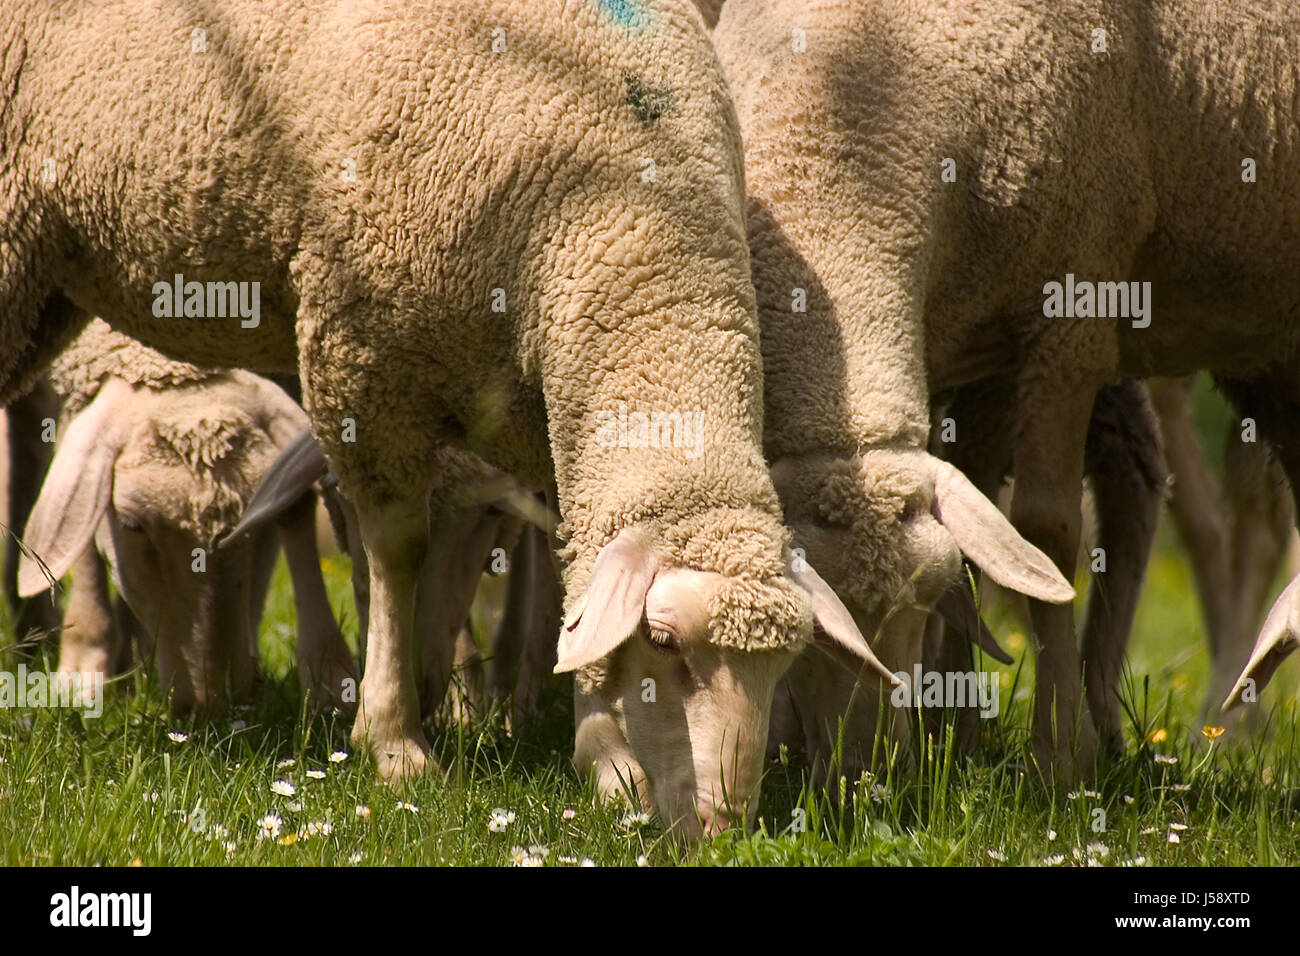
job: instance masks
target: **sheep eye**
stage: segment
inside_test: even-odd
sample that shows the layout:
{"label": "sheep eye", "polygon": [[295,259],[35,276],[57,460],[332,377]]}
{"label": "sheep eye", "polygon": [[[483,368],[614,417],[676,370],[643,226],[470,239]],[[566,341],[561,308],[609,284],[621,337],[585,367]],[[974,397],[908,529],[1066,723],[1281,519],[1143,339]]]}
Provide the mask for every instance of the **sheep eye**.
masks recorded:
{"label": "sheep eye", "polygon": [[647,639],[656,650],[666,654],[676,654],[679,650],[678,642],[671,632],[651,627],[648,631]]}

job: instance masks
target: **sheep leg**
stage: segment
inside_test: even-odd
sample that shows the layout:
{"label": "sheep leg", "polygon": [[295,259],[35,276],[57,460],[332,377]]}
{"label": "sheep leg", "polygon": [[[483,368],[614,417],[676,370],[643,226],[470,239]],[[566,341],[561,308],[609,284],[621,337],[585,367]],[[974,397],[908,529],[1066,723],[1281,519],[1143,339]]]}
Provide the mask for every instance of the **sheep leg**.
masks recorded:
{"label": "sheep leg", "polygon": [[525,631],[520,662],[514,688],[511,711],[512,728],[518,730],[528,719],[540,716],[539,699],[543,682],[556,664],[557,638],[562,618],[562,590],[550,551],[546,533],[536,528],[526,528],[531,567],[530,613],[524,624]]}
{"label": "sheep leg", "polygon": [[[335,621],[322,578],[315,523],[316,497],[308,492],[279,521],[279,532],[291,578],[297,612],[296,664],[301,684],[316,707],[351,707],[345,700],[345,687],[355,686],[356,671],[351,654]],[[267,553],[274,554],[274,549],[267,548]]]}
{"label": "sheep leg", "polygon": [[1146,569],[1158,525],[1166,473],[1158,422],[1144,387],[1139,381],[1130,380],[1099,390],[1088,432],[1085,459],[1097,506],[1098,540],[1106,559],[1105,573],[1093,573],[1083,627],[1084,684],[1089,708],[1103,747],[1112,754],[1123,753],[1123,737],[1119,693],[1126,651]]}
{"label": "sheep leg", "polygon": [[454,643],[451,669],[454,679],[450,682],[444,702],[444,711],[447,722],[467,727],[475,715],[485,711],[484,682],[484,663],[483,658],[468,626],[462,626],[457,632]]}
{"label": "sheep leg", "polygon": [[73,565],[65,622],[60,637],[58,668],[60,674],[79,675],[82,682],[93,682],[94,675],[113,676],[116,672],[116,663],[119,656],[118,631],[115,625],[105,566],[95,547],[91,543]]}
{"label": "sheep leg", "polygon": [[575,730],[574,763],[579,773],[593,775],[597,797],[610,801],[629,797],[629,790],[635,794],[645,812],[654,813],[653,800],[644,771],[633,754],[614,716],[598,696],[583,691],[575,680],[574,693],[574,712]]}
{"label": "sheep leg", "polygon": [[364,674],[360,689],[358,715],[350,738],[356,746],[366,746],[375,759],[382,778],[393,784],[423,772],[430,760],[427,741],[421,727],[413,647],[415,592],[428,542],[428,512],[423,494],[390,499],[382,505],[358,496],[356,509],[369,572],[369,627]]}
{"label": "sheep leg", "polygon": [[[959,389],[949,403],[948,412],[955,425],[955,441],[951,443],[936,442],[933,436],[944,434],[943,426],[932,429],[931,452],[945,457],[961,470],[984,495],[995,501],[1012,456],[1011,436],[1014,430],[1015,402],[1009,399],[1015,395],[1014,382],[999,376],[966,385]],[[931,615],[926,627],[924,669],[942,672],[971,670],[974,664],[970,646],[980,642],[980,632],[971,633],[936,612]],[[956,709],[954,748],[958,754],[973,754],[979,738],[979,707],[972,705]],[[942,713],[928,710],[924,713],[927,732],[941,740]],[[960,593],[952,595],[954,600],[973,602],[965,570],[953,587]],[[977,629],[981,623],[977,607],[973,617],[966,617]]]}
{"label": "sheep leg", "polygon": [[[1257,422],[1259,434],[1270,442],[1290,481],[1293,498],[1300,493],[1300,443],[1290,440],[1290,434],[1300,416],[1300,370],[1293,365],[1274,366],[1253,381],[1216,377],[1217,382],[1242,416],[1252,418]],[[1272,653],[1262,658],[1249,676],[1255,678],[1257,687],[1261,688],[1288,653],[1295,647],[1297,636],[1294,630],[1281,626],[1287,621],[1294,619],[1295,612],[1293,608],[1278,621],[1280,629],[1272,635],[1273,641]],[[1296,506],[1293,514],[1300,518],[1300,505],[1293,501]],[[1258,639],[1266,644],[1267,635],[1261,633]],[[1251,656],[1263,650],[1258,644]],[[1287,591],[1293,593],[1294,581]],[[1281,610],[1276,607],[1269,617]]]}
{"label": "sheep leg", "polygon": [[[1014,447],[1015,488],[1011,519],[1022,535],[1046,554],[1068,580],[1074,576],[1081,525],[1080,493],[1084,467],[1084,449],[1097,381],[1060,382],[1058,373],[1053,382],[1037,375],[1026,375],[1021,387],[1019,428]],[[1091,770],[1096,752],[1096,735],[1090,714],[1082,707],[1081,660],[1075,641],[1072,604],[1053,605],[1031,600],[1030,613],[1037,657],[1032,751],[1041,772],[1064,784]],[[1026,368],[1062,371],[1058,363],[1026,362]]]}
{"label": "sheep leg", "polygon": [[536,585],[535,580],[537,573],[532,538],[535,530],[525,527],[512,555],[506,581],[505,604],[501,620],[493,636],[489,682],[489,693],[493,700],[504,701],[509,699],[516,684],[523,655],[527,624],[531,616],[531,604]]}
{"label": "sheep leg", "polygon": [[[13,634],[17,641],[22,642],[34,631],[39,635],[53,634],[60,627],[59,608],[46,593],[27,601],[18,598],[17,577],[19,561],[18,541],[14,536],[23,528],[37,498],[52,457],[52,444],[42,441],[45,419],[58,420],[59,400],[47,381],[42,380],[29,392],[7,407],[9,464],[8,481],[8,514],[4,520],[12,533],[5,536],[3,589],[8,605],[15,613]],[[20,643],[24,653],[29,649]]]}
{"label": "sheep leg", "polygon": [[1215,716],[1218,706],[1232,689],[1240,673],[1250,657],[1272,589],[1293,536],[1294,510],[1284,471],[1263,442],[1242,442],[1239,423],[1230,424],[1225,456],[1224,503],[1229,518],[1231,566],[1236,574],[1236,587],[1219,586],[1219,590],[1236,598],[1230,628],[1212,644],[1212,667],[1210,687],[1202,714],[1204,721],[1235,726],[1238,713],[1248,721],[1258,717],[1258,709],[1252,708],[1222,717]]}
{"label": "sheep leg", "polygon": [[1190,394],[1195,379],[1189,378],[1152,381],[1151,396],[1159,417],[1169,468],[1174,477],[1170,500],[1170,511],[1190,560],[1212,653],[1217,656],[1219,647],[1229,644],[1234,625],[1233,588],[1224,584],[1232,578],[1228,532],[1224,519],[1220,489],[1205,457],[1191,418]]}
{"label": "sheep leg", "polygon": [[416,633],[422,642],[421,698],[423,713],[433,713],[443,705],[454,670],[457,636],[465,625],[477,586],[503,518],[502,514],[481,507],[464,510],[450,527],[450,533],[433,534],[417,592]]}

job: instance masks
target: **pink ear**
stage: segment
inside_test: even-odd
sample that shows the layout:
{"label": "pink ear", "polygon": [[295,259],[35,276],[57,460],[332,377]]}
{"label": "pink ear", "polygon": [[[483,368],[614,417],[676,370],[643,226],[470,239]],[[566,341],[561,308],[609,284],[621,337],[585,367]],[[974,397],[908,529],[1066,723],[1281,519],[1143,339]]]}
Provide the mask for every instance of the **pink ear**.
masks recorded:
{"label": "pink ear", "polygon": [[986,497],[954,465],[930,456],[934,489],[934,515],[952,536],[959,548],[996,582],[1038,600],[1058,604],[1067,602],[1076,597],[1073,588],[1047,556],[1023,538],[992,502]]}
{"label": "pink ear", "polygon": [[103,384],[93,401],[74,418],[57,442],[54,458],[25,528],[18,573],[18,594],[27,599],[56,583],[88,547],[111,502],[115,464],[121,447],[121,419],[133,389],[119,378],[111,377]]}
{"label": "pink ear", "polygon": [[[856,661],[864,663],[884,679],[889,687],[901,683],[875,656],[849,611],[830,587],[811,566],[802,561],[795,562],[792,552],[786,552],[786,576],[809,593],[815,621],[837,649],[848,650]],[[857,667],[849,667],[856,673]]]}
{"label": "pink ear", "polygon": [[1251,656],[1232,691],[1220,708],[1224,713],[1244,702],[1243,695],[1249,680],[1254,682],[1256,695],[1266,685],[1282,661],[1300,645],[1300,575],[1297,575],[1279,596],[1269,613],[1261,629]]}
{"label": "pink ear", "polygon": [[642,533],[634,528],[624,530],[599,552],[581,602],[570,619],[566,620],[560,634],[555,674],[572,671],[598,660],[610,653],[635,632],[643,617],[646,596],[658,569],[658,562]]}

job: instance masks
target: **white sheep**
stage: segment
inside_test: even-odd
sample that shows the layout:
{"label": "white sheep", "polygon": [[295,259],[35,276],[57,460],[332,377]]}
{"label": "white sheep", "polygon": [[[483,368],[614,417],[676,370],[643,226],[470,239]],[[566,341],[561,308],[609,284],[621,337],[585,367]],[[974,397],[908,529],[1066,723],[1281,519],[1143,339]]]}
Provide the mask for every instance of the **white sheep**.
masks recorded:
{"label": "white sheep", "polygon": [[[997,374],[1013,374],[1017,390],[1014,523],[1068,575],[1074,570],[1086,432],[1097,387],[1116,379],[1209,368],[1265,433],[1283,437],[1297,406],[1290,358],[1297,335],[1284,317],[1300,305],[1296,244],[1285,224],[1300,217],[1300,191],[1291,188],[1300,138],[1285,115],[1293,98],[1298,15],[1290,5],[1090,0],[1069,4],[1011,0],[977,2],[730,0],[714,33],[744,129],[755,280],[762,315],[790,315],[794,290],[805,289],[808,310],[783,338],[763,330],[769,430],[797,441],[767,445],[775,458],[839,442],[860,453],[871,501],[887,500],[930,481],[919,453],[928,432],[928,394]],[[1097,738],[1091,717],[1081,711],[1081,667],[1069,604],[1034,603],[1031,616],[1039,650],[1034,745],[1040,764],[1068,777],[1091,766]],[[910,557],[879,566],[864,561],[863,587],[888,595],[890,569],[918,566]],[[827,370],[820,399],[787,382],[810,367]],[[1282,442],[1283,461],[1294,479],[1300,462]],[[911,507],[927,512],[929,495],[919,493]],[[879,538],[890,541],[886,515]]]}
{"label": "white sheep", "polygon": [[[112,675],[130,653],[114,623],[101,556],[142,631],[140,636],[177,713],[219,704],[228,689],[236,700],[247,699],[255,672],[257,628],[276,551],[274,530],[221,553],[214,550],[215,540],[230,529],[279,449],[307,422],[304,412],[274,384],[248,372],[205,369],[172,361],[96,321],[52,365],[50,380],[64,401],[53,460],[23,533],[25,548],[18,570],[19,594],[34,597],[72,569],[73,579],[60,643],[59,672],[82,675],[83,685],[95,675]],[[291,508],[280,527],[298,609],[297,661],[300,679],[318,705],[343,703],[344,679],[356,677],[324,592],[314,534],[314,499]]]}
{"label": "white sheep", "polygon": [[[743,213],[742,156],[734,112],[700,16],[688,0],[383,4],[334,0],[221,0],[208,4],[110,5],[87,12],[52,3],[4,5],[0,24],[0,402],[35,376],[87,310],[177,358],[270,371],[299,368],[313,431],[356,510],[370,569],[369,636],[355,734],[393,782],[427,764],[412,662],[413,601],[427,535],[424,498],[438,447],[460,443],[532,487],[556,488],[568,613],[556,667],[579,671],[594,721],[579,727],[574,759],[617,792],[611,764],[646,777],[660,815],[689,833],[724,826],[756,802],[772,690],[794,651],[806,644],[816,614],[829,640],[880,666],[825,582],[801,566],[786,574],[788,536],[762,454],[762,379]],[[661,426],[691,421],[690,444]],[[649,445],[640,424],[653,412],[659,425]]]}

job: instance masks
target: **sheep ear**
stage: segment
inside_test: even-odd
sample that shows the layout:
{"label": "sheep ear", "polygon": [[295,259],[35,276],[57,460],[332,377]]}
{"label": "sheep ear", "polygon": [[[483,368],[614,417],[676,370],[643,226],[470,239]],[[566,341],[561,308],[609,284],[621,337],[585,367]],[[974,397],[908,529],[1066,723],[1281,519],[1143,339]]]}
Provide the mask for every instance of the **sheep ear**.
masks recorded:
{"label": "sheep ear", "polygon": [[953,464],[931,456],[934,491],[934,515],[953,537],[962,552],[973,561],[996,582],[1035,599],[1058,604],[1068,602],[1075,597],[1074,589],[1045,554],[1022,537],[994,504],[986,497]]}
{"label": "sheep ear", "polygon": [[61,440],[57,442],[55,455],[23,534],[23,547],[18,570],[18,592],[22,598],[32,597],[59,581],[88,547],[111,502],[114,467],[121,448],[121,404],[132,393],[129,384],[112,377],[103,384],[94,400],[68,425]]}
{"label": "sheep ear", "polygon": [[1247,689],[1253,687],[1256,696],[1269,681],[1280,664],[1290,653],[1300,647],[1300,575],[1297,575],[1284,590],[1273,605],[1262,627],[1251,655],[1232,691],[1222,705],[1221,710],[1227,712],[1245,701],[1243,696]]}
{"label": "sheep ear", "polygon": [[326,476],[328,467],[323,451],[313,437],[309,428],[303,428],[286,444],[264,476],[239,522],[218,544],[218,548],[225,547],[244,535],[276,519],[299,500],[318,481]]}
{"label": "sheep ear", "polygon": [[561,629],[555,673],[572,671],[596,661],[610,653],[635,632],[643,616],[646,596],[658,569],[658,562],[643,535],[634,529],[625,529],[597,555],[584,595]]}
{"label": "sheep ear", "polygon": [[967,640],[981,648],[994,659],[1004,664],[1013,664],[1013,658],[998,645],[979,613],[972,590],[963,566],[962,578],[948,589],[936,604],[935,609],[944,619],[951,626]]}
{"label": "sheep ear", "polygon": [[[854,657],[869,666],[892,687],[900,682],[877,658],[846,607],[830,587],[811,566],[786,549],[786,576],[809,594],[815,621],[829,640],[832,649],[837,648],[849,651]],[[858,667],[850,667],[856,674]]]}

